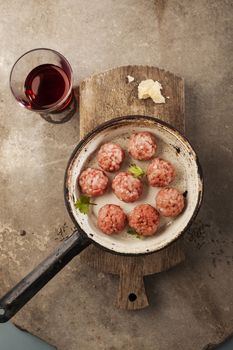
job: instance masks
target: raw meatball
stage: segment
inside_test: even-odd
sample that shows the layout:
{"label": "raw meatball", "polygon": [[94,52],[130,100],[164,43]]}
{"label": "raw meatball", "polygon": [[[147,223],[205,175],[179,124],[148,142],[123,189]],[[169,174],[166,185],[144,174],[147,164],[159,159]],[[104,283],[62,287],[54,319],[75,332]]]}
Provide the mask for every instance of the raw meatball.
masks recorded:
{"label": "raw meatball", "polygon": [[115,234],[121,232],[125,227],[127,218],[121,207],[113,204],[107,204],[100,209],[98,213],[98,219],[97,224],[101,231],[108,235]]}
{"label": "raw meatball", "polygon": [[89,196],[94,197],[103,195],[107,189],[109,181],[108,177],[107,177],[103,171],[98,169],[92,168],[87,168],[87,169],[83,171],[79,177],[78,181],[80,186],[83,193]]}
{"label": "raw meatball", "polygon": [[167,188],[161,189],[158,193],[156,197],[156,206],[161,215],[168,217],[174,217],[179,215],[183,210],[185,205],[184,196],[177,190],[173,188]]}
{"label": "raw meatball", "polygon": [[133,202],[135,202],[140,196],[142,194],[143,186],[141,181],[130,174],[126,172],[119,172],[113,180],[112,184],[112,188],[116,196],[121,200],[128,203]]}
{"label": "raw meatball", "polygon": [[110,142],[102,145],[98,153],[97,158],[99,166],[104,170],[110,172],[118,171],[119,170],[122,163],[125,155],[123,149],[118,145]]}
{"label": "raw meatball", "polygon": [[136,206],[133,210],[129,215],[128,220],[129,218],[129,226],[133,228],[140,234],[144,236],[151,236],[155,234],[158,228],[160,221],[159,214],[157,210],[155,208],[148,204],[143,204]]}
{"label": "raw meatball", "polygon": [[141,160],[147,160],[151,159],[154,155],[157,147],[156,143],[155,138],[151,133],[147,132],[140,132],[136,133],[133,133],[130,138],[129,143],[128,150],[131,155],[134,159]]}
{"label": "raw meatball", "polygon": [[172,165],[168,162],[164,160],[159,158],[156,158],[152,160],[147,169],[147,176],[149,184],[154,187],[163,187],[168,185],[175,177],[175,171]]}

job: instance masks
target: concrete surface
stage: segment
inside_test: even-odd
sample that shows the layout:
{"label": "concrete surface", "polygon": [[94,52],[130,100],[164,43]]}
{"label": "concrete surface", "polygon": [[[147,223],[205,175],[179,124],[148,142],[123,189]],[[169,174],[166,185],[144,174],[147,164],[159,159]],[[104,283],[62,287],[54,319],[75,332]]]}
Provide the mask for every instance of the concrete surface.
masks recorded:
{"label": "concrete surface", "polygon": [[30,335],[29,333],[25,332],[22,331],[18,329],[10,323],[5,323],[7,324],[1,324],[0,327],[0,349],[3,350],[15,350],[13,349],[22,350],[54,350],[54,347],[49,346],[49,345],[42,341],[38,338]]}
{"label": "concrete surface", "polygon": [[[26,332],[24,332],[18,329],[9,322],[8,323],[0,325],[0,350],[15,350],[13,349],[21,350],[50,350],[55,349],[38,338]],[[233,338],[223,343],[215,350],[232,350],[233,346]]]}
{"label": "concrete surface", "polygon": [[[136,0],[101,0],[34,1],[28,2],[11,0],[0,2],[0,37],[1,41],[0,64],[0,178],[1,200],[0,220],[1,224],[0,241],[1,256],[0,261],[0,294],[4,292],[50,252],[58,243],[62,235],[69,233],[73,227],[63,204],[63,176],[66,163],[71,152],[78,140],[78,114],[69,123],[59,126],[48,124],[38,116],[20,108],[14,101],[10,93],[8,83],[10,69],[16,58],[29,49],[37,47],[50,47],[58,50],[68,58],[74,70],[76,85],[90,74],[120,65],[143,64],[159,66],[184,77],[186,84],[186,117],[187,135],[198,152],[204,171],[206,188],[204,205],[195,224],[185,238],[188,257],[186,264],[167,273],[146,279],[151,301],[151,307],[141,312],[127,313],[114,309],[112,304],[117,288],[117,279],[113,276],[98,274],[79,263],[77,258],[68,266],[35,297],[15,319],[23,325],[30,323],[35,333],[62,349],[153,349],[198,349],[213,341],[220,339],[227,332],[233,332],[233,305],[232,296],[233,280],[232,229],[233,217],[231,188],[233,184],[232,170],[232,67],[232,26],[233,4],[231,0],[195,0],[142,1]],[[202,320],[196,308],[197,302],[206,307],[206,317]],[[193,295],[187,295],[186,283],[193,283]],[[160,321],[168,326],[161,332],[156,328]],[[190,325],[188,321],[191,314],[195,316],[196,322]],[[180,277],[184,268],[187,273],[187,280]],[[26,230],[26,236],[20,236],[19,230]]]}

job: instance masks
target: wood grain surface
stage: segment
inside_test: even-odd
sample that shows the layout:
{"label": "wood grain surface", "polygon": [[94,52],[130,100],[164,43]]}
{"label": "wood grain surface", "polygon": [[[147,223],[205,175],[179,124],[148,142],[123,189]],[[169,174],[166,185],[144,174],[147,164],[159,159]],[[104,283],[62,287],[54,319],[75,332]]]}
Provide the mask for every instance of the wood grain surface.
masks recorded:
{"label": "wood grain surface", "polygon": [[[92,76],[81,83],[80,90],[80,137],[84,136],[95,127],[103,122],[116,117],[127,115],[144,115],[153,116],[167,122],[175,127],[184,134],[185,121],[184,114],[184,80],[171,73],[155,67],[141,66],[123,66]],[[99,271],[120,275],[120,279],[118,293],[116,300],[116,307],[130,310],[143,308],[149,305],[143,281],[143,276],[160,272],[168,269],[178,264],[184,260],[184,254],[178,241],[166,248],[156,253],[138,257],[128,257],[111,254],[95,246],[91,246],[84,251],[81,257],[81,260]],[[166,104],[155,104],[151,99],[139,100],[137,96],[137,89],[139,82],[146,79],[158,80],[163,86],[162,94],[166,97]],[[127,75],[133,76],[135,81],[128,83]]]}
{"label": "wood grain surface", "polygon": [[[81,83],[80,90],[80,136],[82,137],[96,126],[103,122],[113,118],[125,115],[145,115],[154,116],[175,126],[179,131],[184,132],[185,123],[184,114],[184,80],[171,73],[155,67],[141,66],[124,66],[92,76]],[[166,98],[166,104],[155,104],[151,99],[139,100],[137,96],[137,89],[138,83],[145,79],[152,79],[160,81],[163,87],[162,93]],[[127,74],[132,76],[136,79],[131,83],[127,83]]]}

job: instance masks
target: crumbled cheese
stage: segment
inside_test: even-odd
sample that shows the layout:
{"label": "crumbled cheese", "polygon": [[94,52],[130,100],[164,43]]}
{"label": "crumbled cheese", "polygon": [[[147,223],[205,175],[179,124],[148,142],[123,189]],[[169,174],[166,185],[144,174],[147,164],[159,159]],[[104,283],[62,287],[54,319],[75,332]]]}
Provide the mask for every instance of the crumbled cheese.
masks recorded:
{"label": "crumbled cheese", "polygon": [[157,81],[153,81],[152,79],[142,80],[138,87],[138,97],[139,99],[143,99],[152,98],[153,102],[156,103],[165,103],[165,99],[162,95],[160,91],[162,89],[162,85]]}
{"label": "crumbled cheese", "polygon": [[128,82],[129,83],[130,83],[134,81],[135,79],[135,78],[129,75],[127,76]]}

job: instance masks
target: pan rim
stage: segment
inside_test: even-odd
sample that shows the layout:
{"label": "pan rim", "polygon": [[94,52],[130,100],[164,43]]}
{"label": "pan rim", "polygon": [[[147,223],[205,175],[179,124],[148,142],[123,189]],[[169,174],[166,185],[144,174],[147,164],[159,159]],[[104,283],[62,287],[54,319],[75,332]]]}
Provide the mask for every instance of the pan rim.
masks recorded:
{"label": "pan rim", "polygon": [[[166,122],[154,117],[142,115],[128,115],[111,119],[99,125],[93,129],[79,141],[71,154],[66,167],[64,179],[64,192],[65,204],[70,217],[77,228],[92,242],[97,246],[109,252],[116,254],[130,256],[137,256],[141,255],[150,254],[164,249],[179,239],[189,227],[190,227],[198,213],[203,199],[203,192],[204,186],[202,169],[196,152],[194,148],[184,134],[179,131],[178,129]],[[166,128],[168,132],[169,129],[189,147],[193,154],[197,167],[197,172],[199,185],[199,189],[198,198],[194,209],[192,215],[189,220],[181,231],[175,236],[169,242],[162,246],[149,251],[129,253],[130,252],[119,252],[108,248],[89,236],[82,228],[74,216],[69,200],[69,189],[68,187],[69,171],[76,157],[95,135],[111,127],[120,126],[122,121],[123,124],[128,121],[134,121],[143,120],[148,121]]]}

